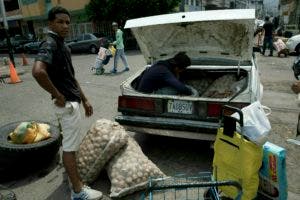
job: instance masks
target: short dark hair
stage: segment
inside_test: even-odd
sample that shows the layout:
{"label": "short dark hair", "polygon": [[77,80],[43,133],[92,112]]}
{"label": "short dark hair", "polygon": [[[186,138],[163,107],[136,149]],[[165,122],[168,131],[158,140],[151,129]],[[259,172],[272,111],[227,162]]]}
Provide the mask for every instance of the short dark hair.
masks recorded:
{"label": "short dark hair", "polygon": [[269,16],[265,16],[265,20],[267,21],[271,18]]}
{"label": "short dark hair", "polygon": [[184,69],[191,65],[191,61],[189,57],[184,53],[186,52],[180,52],[176,54],[172,59],[175,63],[174,64],[178,67],[182,69]]}
{"label": "short dark hair", "polygon": [[60,6],[56,6],[52,8],[51,8],[48,13],[48,21],[52,21],[55,20],[56,16],[56,14],[67,14],[70,18],[70,14],[68,10]]}

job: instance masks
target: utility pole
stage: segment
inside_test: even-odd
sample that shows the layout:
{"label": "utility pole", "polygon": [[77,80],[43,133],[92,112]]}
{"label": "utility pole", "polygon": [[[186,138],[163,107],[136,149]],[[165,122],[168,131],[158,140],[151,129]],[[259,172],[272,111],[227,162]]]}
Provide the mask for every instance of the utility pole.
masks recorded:
{"label": "utility pole", "polygon": [[8,31],[9,29],[7,21],[5,7],[4,0],[0,0],[1,6],[0,4],[1,8],[1,9],[3,21],[4,26],[5,34],[7,41],[8,48],[9,52],[9,55],[10,59],[14,66],[15,67],[14,57],[13,55],[13,51],[11,43],[10,38]]}

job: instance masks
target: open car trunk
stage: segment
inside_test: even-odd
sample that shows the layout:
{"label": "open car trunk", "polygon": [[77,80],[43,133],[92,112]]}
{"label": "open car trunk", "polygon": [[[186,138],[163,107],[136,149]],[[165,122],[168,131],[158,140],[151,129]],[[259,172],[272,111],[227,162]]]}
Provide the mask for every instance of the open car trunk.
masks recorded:
{"label": "open car trunk", "polygon": [[[235,96],[242,92],[247,88],[248,82],[248,74],[246,70],[236,69],[223,69],[219,70],[213,69],[194,69],[192,68],[185,71],[182,75],[182,81],[188,86],[192,89],[193,93],[191,96],[199,99],[202,98],[208,98],[212,99],[216,98],[219,99],[223,99],[228,102],[234,99]],[[137,92],[135,89],[138,84],[139,76],[132,81],[131,85],[132,89],[130,90],[135,90]],[[184,97],[182,98],[186,97],[178,95],[177,98]],[[159,94],[153,94],[151,95],[159,96]]]}
{"label": "open car trunk", "polygon": [[[249,105],[252,93],[249,89],[250,82],[249,77],[250,71],[236,67],[225,67],[224,69],[206,68],[199,68],[199,66],[195,66],[187,69],[183,75],[183,82],[192,87],[195,92],[191,96],[152,94],[146,94],[135,90],[141,72],[126,81],[121,86],[123,95],[119,97],[118,110],[123,114],[114,118],[123,125],[128,125],[127,130],[143,132],[143,130],[148,129],[155,130],[159,129],[159,134],[163,134],[162,129],[168,130],[167,135],[173,134],[168,131],[174,130],[187,132],[204,133],[205,138],[201,137],[201,139],[213,140],[216,131],[219,126],[219,122],[222,106],[226,104],[241,108],[247,105]],[[186,134],[179,133],[180,137],[195,138],[192,136],[185,136]]]}
{"label": "open car trunk", "polygon": [[220,126],[220,119],[222,107],[228,105],[240,108],[262,98],[262,87],[259,76],[258,68],[252,55],[253,28],[255,16],[255,9],[231,10],[203,11],[160,15],[129,20],[125,23],[125,28],[130,28],[135,36],[148,66],[160,60],[166,60],[183,51],[191,58],[191,65],[181,75],[181,81],[193,89],[193,95],[187,96],[172,94],[146,94],[136,90],[139,78],[145,68],[142,69],[121,84],[121,94],[118,100],[118,110],[121,114],[114,118],[128,130],[144,133],[205,140],[214,140],[217,130]]}

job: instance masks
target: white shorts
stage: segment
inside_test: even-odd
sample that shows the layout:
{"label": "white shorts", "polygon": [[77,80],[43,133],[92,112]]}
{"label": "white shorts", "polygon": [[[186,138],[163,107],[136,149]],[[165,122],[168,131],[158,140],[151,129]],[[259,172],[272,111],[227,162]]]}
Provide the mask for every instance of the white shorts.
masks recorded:
{"label": "white shorts", "polygon": [[57,117],[62,129],[62,133],[63,137],[62,142],[62,147],[63,151],[67,152],[71,152],[76,151],[78,150],[83,138],[85,134],[81,132],[80,127],[81,116],[79,103],[77,102],[66,102],[65,107],[60,107],[56,106],[53,102],[53,106],[56,117]]}

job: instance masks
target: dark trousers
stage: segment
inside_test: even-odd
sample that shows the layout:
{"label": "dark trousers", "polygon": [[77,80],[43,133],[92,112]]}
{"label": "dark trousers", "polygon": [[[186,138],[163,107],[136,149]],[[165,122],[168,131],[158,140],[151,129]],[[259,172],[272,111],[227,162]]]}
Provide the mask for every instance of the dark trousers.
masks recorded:
{"label": "dark trousers", "polygon": [[265,36],[264,39],[263,46],[263,50],[262,54],[264,55],[265,54],[265,50],[266,50],[268,44],[268,48],[270,49],[270,55],[273,55],[273,37],[271,36]]}

